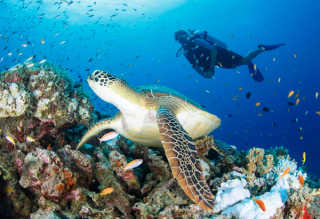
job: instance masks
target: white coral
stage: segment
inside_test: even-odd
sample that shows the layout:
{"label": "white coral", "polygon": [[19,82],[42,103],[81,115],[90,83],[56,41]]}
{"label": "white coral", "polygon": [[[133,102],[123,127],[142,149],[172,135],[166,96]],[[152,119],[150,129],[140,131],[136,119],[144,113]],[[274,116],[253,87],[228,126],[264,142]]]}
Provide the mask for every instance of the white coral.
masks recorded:
{"label": "white coral", "polygon": [[42,117],[42,113],[44,113],[48,110],[48,106],[50,102],[50,100],[46,98],[42,99],[40,99],[37,105],[37,109],[35,115],[35,117]]}
{"label": "white coral", "polygon": [[232,180],[228,180],[226,183],[222,183],[220,188],[219,189],[214,202],[217,204],[213,207],[215,212],[219,212],[230,206],[231,206],[240,201],[250,197],[250,193],[248,189],[244,189],[244,188],[247,184],[246,180],[242,178],[240,179],[242,180],[236,179]]}
{"label": "white coral", "polygon": [[89,111],[85,108],[81,106],[79,108],[79,113],[81,117],[82,120],[85,120],[90,119],[90,115]]}
{"label": "white coral", "polygon": [[273,171],[276,173],[280,174],[284,172],[289,166],[290,170],[289,173],[293,173],[295,172],[297,168],[297,164],[293,161],[285,159],[281,159],[276,167],[274,167]]}
{"label": "white coral", "polygon": [[3,117],[17,117],[23,115],[29,103],[29,96],[27,92],[22,88],[19,87],[18,84],[11,82],[8,87],[8,85],[4,84],[0,84],[0,118]]}

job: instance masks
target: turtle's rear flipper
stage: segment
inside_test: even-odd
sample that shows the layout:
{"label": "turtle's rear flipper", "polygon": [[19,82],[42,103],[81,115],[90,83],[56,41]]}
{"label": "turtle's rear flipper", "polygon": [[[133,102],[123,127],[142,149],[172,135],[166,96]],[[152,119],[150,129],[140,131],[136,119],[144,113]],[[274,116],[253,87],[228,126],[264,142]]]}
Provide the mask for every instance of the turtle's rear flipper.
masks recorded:
{"label": "turtle's rear flipper", "polygon": [[209,188],[204,178],[201,163],[193,141],[191,138],[181,125],[174,115],[166,108],[160,108],[157,112],[157,119],[161,140],[171,167],[173,175],[177,180],[184,191],[193,201],[203,209],[213,211],[214,201],[214,197]]}
{"label": "turtle's rear flipper", "polygon": [[94,136],[98,134],[102,131],[106,129],[115,129],[116,126],[117,128],[117,123],[119,123],[120,119],[120,114],[116,114],[114,117],[105,119],[98,122],[94,125],[88,129],[88,130],[82,138],[77,147],[76,150],[80,150],[85,143]]}

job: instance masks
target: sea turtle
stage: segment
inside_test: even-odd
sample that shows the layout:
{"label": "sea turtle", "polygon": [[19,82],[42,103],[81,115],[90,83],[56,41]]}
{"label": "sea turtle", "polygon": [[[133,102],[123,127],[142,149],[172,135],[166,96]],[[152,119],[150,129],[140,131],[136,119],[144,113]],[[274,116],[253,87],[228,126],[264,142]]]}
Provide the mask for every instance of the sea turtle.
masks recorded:
{"label": "sea turtle", "polygon": [[175,91],[165,87],[156,85],[147,85],[134,88],[130,87],[126,82],[110,73],[96,69],[88,78],[89,87],[102,99],[107,102],[112,104],[119,109],[118,113],[113,117],[98,122],[90,128],[82,138],[77,147],[79,149],[91,138],[106,129],[112,129],[119,133],[126,138],[132,141],[146,146],[163,147],[172,170],[173,175],[186,194],[198,205],[205,210],[213,210],[214,202],[214,197],[207,184],[203,175],[203,171],[199,157],[193,140],[207,135],[214,130],[219,127],[221,123],[218,117],[208,112],[196,102]]}

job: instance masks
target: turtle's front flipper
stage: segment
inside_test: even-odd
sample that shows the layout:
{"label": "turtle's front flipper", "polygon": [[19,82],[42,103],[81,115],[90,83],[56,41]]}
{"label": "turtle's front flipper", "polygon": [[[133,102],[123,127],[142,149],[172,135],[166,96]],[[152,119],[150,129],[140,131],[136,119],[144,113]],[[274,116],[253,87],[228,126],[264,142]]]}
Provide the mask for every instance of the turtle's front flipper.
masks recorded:
{"label": "turtle's front flipper", "polygon": [[173,114],[167,108],[160,108],[157,112],[157,119],[161,140],[171,167],[173,175],[177,180],[184,191],[197,205],[206,210],[213,210],[214,204],[214,197],[209,188],[204,178],[201,163],[193,141]]}
{"label": "turtle's front flipper", "polygon": [[81,148],[87,141],[100,132],[106,129],[115,129],[116,125],[116,122],[119,121],[119,115],[118,113],[115,117],[102,120],[98,122],[94,125],[88,129],[88,130],[82,138],[77,147],[77,150],[81,149]]}

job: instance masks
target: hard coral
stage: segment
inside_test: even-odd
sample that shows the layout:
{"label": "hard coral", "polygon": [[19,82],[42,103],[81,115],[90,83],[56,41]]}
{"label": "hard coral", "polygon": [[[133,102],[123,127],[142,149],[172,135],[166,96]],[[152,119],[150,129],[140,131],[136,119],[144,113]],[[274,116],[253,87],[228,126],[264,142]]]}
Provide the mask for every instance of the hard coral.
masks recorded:
{"label": "hard coral", "polygon": [[63,164],[59,158],[54,152],[37,148],[36,152],[30,153],[25,157],[23,167],[23,172],[21,178],[19,182],[23,188],[27,188],[33,191],[39,199],[42,196],[49,200],[62,204],[68,202],[65,198],[72,191],[76,185],[76,179],[74,174],[68,169],[64,168]]}
{"label": "hard coral", "polygon": [[261,176],[264,174],[268,173],[273,167],[273,156],[271,155],[266,155],[264,158],[264,149],[254,148],[248,152],[247,157],[247,161],[248,161],[247,165],[247,169],[242,168],[242,172],[247,175],[246,177],[248,181],[254,180],[256,177],[256,173],[257,173]]}

